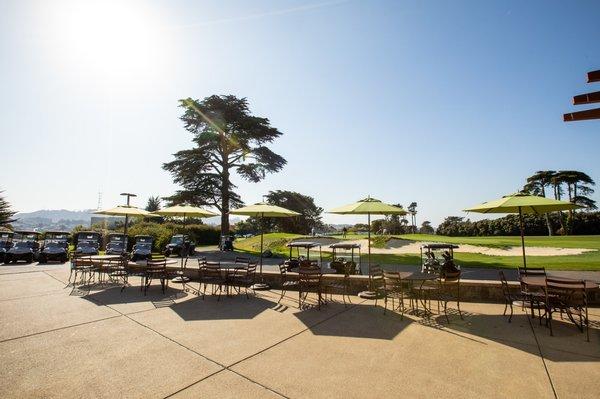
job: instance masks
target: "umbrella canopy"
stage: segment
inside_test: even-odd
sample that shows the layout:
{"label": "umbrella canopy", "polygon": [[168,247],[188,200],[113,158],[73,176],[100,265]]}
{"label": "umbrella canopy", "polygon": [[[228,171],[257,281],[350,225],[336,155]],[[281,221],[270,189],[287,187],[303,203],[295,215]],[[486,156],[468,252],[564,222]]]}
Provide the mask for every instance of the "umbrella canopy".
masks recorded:
{"label": "umbrella canopy", "polygon": [[523,213],[532,214],[542,214],[555,211],[572,210],[582,207],[570,202],[556,200],[538,196],[531,195],[523,193],[514,193],[503,197],[499,199],[486,202],[463,210],[467,212],[490,213],[519,213],[521,240],[524,266],[526,269],[526,261],[524,235]]}
{"label": "umbrella canopy", "polygon": [[301,214],[297,212],[281,207],[264,203],[258,203],[253,205],[243,207],[230,211],[230,214],[259,217],[287,217],[300,216]]}
{"label": "umbrella canopy", "polygon": [[114,208],[92,212],[96,214],[115,216],[126,216],[143,217],[152,216],[150,212],[133,206],[120,205]]}
{"label": "umbrella canopy", "polygon": [[370,196],[355,203],[335,208],[329,211],[329,213],[336,214],[342,214],[367,215],[369,228],[368,231],[368,265],[371,266],[371,252],[370,229],[370,215],[404,215],[408,213],[402,208],[387,204]]}
{"label": "umbrella canopy", "polygon": [[[261,229],[260,258],[260,267],[261,283],[262,281],[263,251],[263,247],[264,231],[262,226],[264,217],[287,217],[300,216],[300,213],[278,206],[268,204],[263,202],[248,206],[243,207],[230,211],[230,214],[258,217],[260,218]],[[261,288],[269,287],[263,283],[260,287]]]}
{"label": "umbrella canopy", "polygon": [[499,199],[483,203],[464,210],[468,212],[489,213],[515,213],[542,214],[550,212],[576,209],[581,207],[570,202],[556,200],[543,197],[518,193],[515,194],[507,195]]}
{"label": "umbrella canopy", "polygon": [[128,219],[130,216],[137,217],[142,217],[153,216],[150,212],[133,206],[127,205],[121,205],[114,208],[103,210],[97,211],[93,213],[95,214],[115,216],[123,216],[126,218],[124,228],[124,234],[127,234],[128,223]]}
{"label": "umbrella canopy", "polygon": [[167,216],[194,217],[198,217],[202,218],[215,216],[219,215],[214,212],[197,207],[184,205],[176,205],[159,210],[152,213],[156,215]]}
{"label": "umbrella canopy", "polygon": [[391,215],[389,214],[404,215],[408,213],[404,209],[384,203],[377,199],[368,197],[355,203],[335,208],[329,211],[329,213],[337,214],[376,215]]}

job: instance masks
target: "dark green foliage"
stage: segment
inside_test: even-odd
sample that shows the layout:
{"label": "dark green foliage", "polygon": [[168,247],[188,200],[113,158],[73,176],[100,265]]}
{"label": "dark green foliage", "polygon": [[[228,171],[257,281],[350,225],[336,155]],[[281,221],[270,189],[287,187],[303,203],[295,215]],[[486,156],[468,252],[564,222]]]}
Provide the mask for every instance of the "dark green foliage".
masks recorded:
{"label": "dark green foliage", "polygon": [[157,211],[161,209],[161,200],[159,196],[150,196],[148,199],[147,204],[145,208],[145,210],[149,212],[153,212]]}
{"label": "dark green foliage", "polygon": [[434,234],[435,231],[433,227],[431,226],[431,222],[429,221],[424,221],[421,226],[419,230],[419,233],[424,234]]}
{"label": "dark green foliage", "polygon": [[15,222],[13,221],[17,220],[12,217],[17,213],[12,211],[9,204],[6,200],[3,195],[1,195],[4,191],[0,191],[0,226],[4,226],[8,227],[10,223]]}
{"label": "dark green foliage", "polygon": [[192,149],[180,151],[174,154],[175,160],[164,164],[163,168],[171,173],[175,182],[183,188],[165,199],[171,204],[185,203],[197,206],[215,206],[221,213],[221,229],[223,234],[229,233],[229,210],[243,205],[240,196],[234,191],[236,187],[231,181],[231,175],[236,173],[244,179],[253,182],[260,182],[267,173],[278,172],[286,163],[285,159],[272,151],[266,146],[283,134],[271,125],[268,119],[251,115],[246,98],[240,99],[232,95],[221,96],[213,95],[201,101],[188,98],[180,101],[180,106],[185,110],[181,118],[186,130],[193,134],[193,141],[195,145]]}

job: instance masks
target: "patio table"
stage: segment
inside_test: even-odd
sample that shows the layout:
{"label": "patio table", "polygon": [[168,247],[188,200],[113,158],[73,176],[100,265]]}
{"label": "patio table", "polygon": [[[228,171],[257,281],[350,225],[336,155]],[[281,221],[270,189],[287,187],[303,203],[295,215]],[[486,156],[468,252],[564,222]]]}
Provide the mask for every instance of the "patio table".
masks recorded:
{"label": "patio table", "polygon": [[[522,276],[521,281],[525,284],[531,286],[540,287],[544,287],[546,284],[546,276]],[[599,288],[599,284],[595,282],[588,280],[584,280],[585,284],[585,290],[594,290]],[[574,279],[565,278],[560,278],[565,280],[582,281]],[[564,288],[571,288],[571,285],[565,285]],[[560,284],[555,283],[554,286],[560,287]]]}
{"label": "patio table", "polygon": [[423,292],[422,288],[425,282],[429,281],[433,281],[438,279],[439,275],[435,273],[411,272],[398,272],[399,276],[402,280],[406,280],[411,282],[411,284],[415,282],[420,282],[419,291],[419,297],[417,303],[417,312],[418,310],[418,301],[420,301],[425,311],[431,313],[431,311],[427,309],[426,301],[423,297]]}

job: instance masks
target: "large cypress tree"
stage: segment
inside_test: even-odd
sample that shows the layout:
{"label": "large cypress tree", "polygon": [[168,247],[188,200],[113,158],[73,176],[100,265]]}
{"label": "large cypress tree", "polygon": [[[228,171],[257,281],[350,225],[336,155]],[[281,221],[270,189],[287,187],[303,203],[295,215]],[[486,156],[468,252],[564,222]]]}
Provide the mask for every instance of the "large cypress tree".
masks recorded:
{"label": "large cypress tree", "polygon": [[4,192],[0,190],[0,226],[6,226],[15,221],[13,217],[17,212],[12,211],[10,205],[6,200],[2,194]]}
{"label": "large cypress tree", "polygon": [[186,203],[199,206],[204,205],[215,206],[221,213],[221,232],[226,235],[229,231],[229,212],[231,207],[237,207],[243,204],[238,194],[233,190],[237,187],[231,181],[232,174],[236,173],[244,179],[253,182],[260,182],[266,174],[280,171],[286,163],[285,159],[266,146],[283,134],[271,125],[268,119],[251,115],[247,100],[230,95],[219,96],[213,95],[201,101],[189,98],[179,101],[184,112],[181,118],[186,130],[193,134],[194,147],[174,154],[175,159],[163,165],[164,169],[170,172],[174,179],[182,188],[170,197],[165,198],[171,203]]}

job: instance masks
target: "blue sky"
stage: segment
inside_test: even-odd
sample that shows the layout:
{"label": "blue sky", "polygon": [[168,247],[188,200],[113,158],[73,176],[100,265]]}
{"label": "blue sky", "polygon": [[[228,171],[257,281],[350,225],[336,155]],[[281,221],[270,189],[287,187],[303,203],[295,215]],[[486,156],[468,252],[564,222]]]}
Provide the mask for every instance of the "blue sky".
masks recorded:
{"label": "blue sky", "polygon": [[[253,113],[267,118],[285,134],[272,147],[289,161],[284,170],[256,184],[237,181],[244,202],[255,203],[270,189],[287,189],[309,194],[326,210],[370,195],[392,203],[419,202],[418,222],[428,219],[437,224],[447,215],[463,215],[462,208],[518,190],[527,176],[539,169],[578,169],[600,181],[600,121],[563,124],[561,114],[573,110],[571,96],[600,89],[586,82],[585,73],[600,68],[600,3],[547,1],[306,1],[19,1],[0,3],[0,127],[2,155],[1,188],[16,210],[95,208],[100,190],[105,208],[121,203],[120,191],[137,192],[140,207],[149,195],[170,195],[176,188],[161,166],[174,152],[191,146],[191,135],[182,128],[176,100],[186,97],[202,98],[214,94],[232,94],[248,98]],[[327,222],[355,222],[363,219],[326,215]]]}

